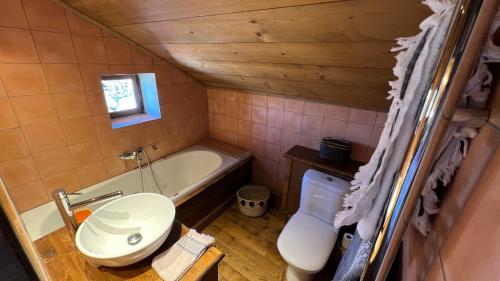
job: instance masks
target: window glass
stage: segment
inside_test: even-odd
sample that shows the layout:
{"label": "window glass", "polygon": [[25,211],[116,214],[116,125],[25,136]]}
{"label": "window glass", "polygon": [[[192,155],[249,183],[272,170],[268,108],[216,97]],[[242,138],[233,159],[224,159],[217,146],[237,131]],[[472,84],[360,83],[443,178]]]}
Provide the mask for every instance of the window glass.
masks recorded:
{"label": "window glass", "polygon": [[123,79],[116,79],[102,80],[102,84],[107,106],[110,113],[138,109],[140,105],[137,103],[135,81],[131,78],[125,78]]}

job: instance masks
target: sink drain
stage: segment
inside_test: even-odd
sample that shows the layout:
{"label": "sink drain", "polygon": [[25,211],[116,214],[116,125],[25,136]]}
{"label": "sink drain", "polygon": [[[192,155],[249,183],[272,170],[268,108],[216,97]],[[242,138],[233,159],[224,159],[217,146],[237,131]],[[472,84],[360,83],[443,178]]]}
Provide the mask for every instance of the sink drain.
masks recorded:
{"label": "sink drain", "polygon": [[143,238],[141,234],[140,233],[136,233],[128,236],[127,241],[129,245],[135,245],[139,243],[142,239]]}

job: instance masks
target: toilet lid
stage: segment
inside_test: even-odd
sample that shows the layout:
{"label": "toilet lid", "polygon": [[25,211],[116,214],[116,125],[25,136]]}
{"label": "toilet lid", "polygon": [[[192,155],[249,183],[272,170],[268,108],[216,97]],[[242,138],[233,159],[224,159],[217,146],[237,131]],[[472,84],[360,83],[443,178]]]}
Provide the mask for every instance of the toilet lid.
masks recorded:
{"label": "toilet lid", "polygon": [[325,265],[335,244],[338,232],[334,226],[326,223],[314,217],[299,211],[292,216],[281,233],[278,239],[277,245],[280,253],[287,263],[299,269],[313,273],[320,271]]}

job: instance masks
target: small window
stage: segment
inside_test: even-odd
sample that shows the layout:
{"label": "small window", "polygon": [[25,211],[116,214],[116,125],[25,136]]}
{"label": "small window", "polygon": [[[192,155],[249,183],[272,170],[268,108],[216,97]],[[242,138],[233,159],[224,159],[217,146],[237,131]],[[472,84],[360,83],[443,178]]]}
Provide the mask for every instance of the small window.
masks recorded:
{"label": "small window", "polygon": [[102,85],[108,110],[111,118],[121,117],[131,115],[144,113],[144,108],[139,78],[138,75],[114,75],[110,76],[102,76]]}
{"label": "small window", "polygon": [[158,96],[155,73],[138,73],[136,74],[128,74],[106,75],[101,77],[102,87],[111,121],[112,128],[116,129],[125,127],[154,120],[161,119],[161,113]]}

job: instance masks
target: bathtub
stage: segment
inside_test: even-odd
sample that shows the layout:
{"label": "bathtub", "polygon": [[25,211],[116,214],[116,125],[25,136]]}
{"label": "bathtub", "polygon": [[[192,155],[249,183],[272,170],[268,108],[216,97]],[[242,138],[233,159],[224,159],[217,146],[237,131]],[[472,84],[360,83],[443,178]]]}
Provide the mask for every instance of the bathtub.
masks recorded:
{"label": "bathtub", "polygon": [[[151,192],[160,193],[170,198],[177,207],[189,198],[202,191],[208,184],[238,165],[243,159],[229,155],[217,150],[200,145],[197,145],[156,161],[151,164],[152,169],[156,177],[159,187],[155,185],[149,166],[142,166],[142,171],[144,186],[143,191],[139,167],[133,170],[86,188],[79,191],[81,195],[69,196],[72,203],[115,191],[122,190],[124,195],[128,195],[140,192]],[[22,213],[21,216],[32,241],[36,240],[64,226],[63,221],[53,201]],[[104,201],[91,205],[89,209],[96,209],[108,202]]]}

